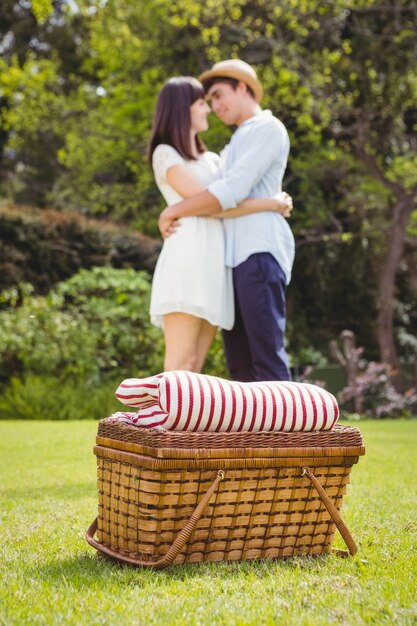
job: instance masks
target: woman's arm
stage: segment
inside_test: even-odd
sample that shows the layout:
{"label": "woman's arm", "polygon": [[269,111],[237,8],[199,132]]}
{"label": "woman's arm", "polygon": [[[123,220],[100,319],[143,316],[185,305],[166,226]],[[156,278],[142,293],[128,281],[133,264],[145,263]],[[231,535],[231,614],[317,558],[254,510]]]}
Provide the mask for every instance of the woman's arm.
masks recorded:
{"label": "woman's arm", "polygon": [[[279,212],[285,217],[289,217],[292,209],[292,198],[285,192],[281,192],[272,198],[248,198],[241,203],[235,208],[222,211],[210,216],[220,219],[224,219],[246,215],[259,212],[272,211]],[[207,188],[200,183],[196,177],[190,172],[186,166],[179,164],[168,169],[166,177],[169,184],[176,192],[184,198],[190,197],[205,190]]]}
{"label": "woman's arm", "polygon": [[178,164],[169,168],[166,175],[166,178],[170,186],[180,195],[184,198],[188,198],[207,189],[206,186],[202,185],[198,180],[188,169],[185,165]]}

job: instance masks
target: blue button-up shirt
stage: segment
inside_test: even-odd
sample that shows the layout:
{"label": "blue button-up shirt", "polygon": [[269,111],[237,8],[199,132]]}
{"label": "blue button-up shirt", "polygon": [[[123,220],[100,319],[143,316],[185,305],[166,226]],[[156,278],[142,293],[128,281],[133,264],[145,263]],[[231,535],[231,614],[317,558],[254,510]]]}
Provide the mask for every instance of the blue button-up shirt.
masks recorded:
{"label": "blue button-up shirt", "polygon": [[[221,155],[222,178],[208,185],[208,191],[216,197],[224,210],[236,207],[240,202],[249,197],[273,197],[280,191],[289,151],[289,138],[285,126],[268,111],[262,111],[241,124],[232,137],[230,142]],[[262,212],[236,218],[223,220],[226,237],[226,265],[236,267],[254,253],[269,252],[277,261],[286,275],[287,285],[290,281],[295,249],[293,234],[286,219],[276,212]]]}

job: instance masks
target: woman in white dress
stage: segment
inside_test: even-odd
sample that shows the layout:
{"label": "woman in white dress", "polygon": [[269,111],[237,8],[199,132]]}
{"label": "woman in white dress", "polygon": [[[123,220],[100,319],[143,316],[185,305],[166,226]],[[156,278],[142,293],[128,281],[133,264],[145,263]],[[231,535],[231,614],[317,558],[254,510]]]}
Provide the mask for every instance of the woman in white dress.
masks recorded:
{"label": "woman in white dress", "polygon": [[[231,269],[225,266],[224,251],[224,236],[221,220],[210,217],[188,217],[181,219],[174,234],[165,239],[156,267],[153,279],[150,312],[152,324],[163,328],[165,341],[164,370],[186,370],[200,372],[219,326],[227,330],[233,328],[234,314],[232,276]],[[203,87],[196,79],[189,77],[174,77],[166,83],[159,94],[148,151],[149,158],[153,167],[156,183],[168,205],[200,192],[219,177],[219,157],[214,153],[207,151],[197,133],[207,130],[209,107],[205,100]],[[246,200],[236,208],[215,216],[219,218],[227,218],[260,211],[284,211],[288,205],[282,198],[256,199]]]}

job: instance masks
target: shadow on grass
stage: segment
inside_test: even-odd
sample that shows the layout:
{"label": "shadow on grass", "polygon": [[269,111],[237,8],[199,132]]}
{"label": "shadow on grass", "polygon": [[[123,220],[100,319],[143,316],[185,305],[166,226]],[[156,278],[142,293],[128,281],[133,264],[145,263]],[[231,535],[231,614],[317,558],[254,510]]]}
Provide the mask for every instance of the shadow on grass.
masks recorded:
{"label": "shadow on grass", "polygon": [[137,586],[152,585],[162,586],[193,579],[219,578],[224,581],[240,578],[259,579],[271,576],[278,572],[289,571],[303,571],[311,573],[320,572],[325,564],[328,556],[314,557],[303,557],[283,559],[262,559],[240,562],[225,562],[178,565],[159,571],[118,563],[91,550],[91,554],[87,552],[63,559],[57,559],[35,567],[28,574],[52,584],[69,584],[75,588],[85,589],[85,585],[104,584],[139,585]]}

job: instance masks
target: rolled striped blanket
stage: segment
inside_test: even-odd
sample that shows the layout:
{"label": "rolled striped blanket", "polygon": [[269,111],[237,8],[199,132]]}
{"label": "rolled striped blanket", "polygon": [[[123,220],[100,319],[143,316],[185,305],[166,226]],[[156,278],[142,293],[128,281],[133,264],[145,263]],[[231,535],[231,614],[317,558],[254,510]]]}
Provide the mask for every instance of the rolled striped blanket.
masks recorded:
{"label": "rolled striped blanket", "polygon": [[123,381],[116,390],[116,396],[123,404],[139,409],[135,413],[117,412],[112,417],[145,427],[163,428],[167,430],[184,431],[237,432],[244,431],[283,431],[288,432],[322,430],[330,430],[338,418],[339,412],[337,402],[333,395],[318,386],[306,383],[275,381],[243,383],[185,371],[171,371],[142,379],[130,378]]}

